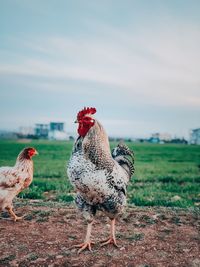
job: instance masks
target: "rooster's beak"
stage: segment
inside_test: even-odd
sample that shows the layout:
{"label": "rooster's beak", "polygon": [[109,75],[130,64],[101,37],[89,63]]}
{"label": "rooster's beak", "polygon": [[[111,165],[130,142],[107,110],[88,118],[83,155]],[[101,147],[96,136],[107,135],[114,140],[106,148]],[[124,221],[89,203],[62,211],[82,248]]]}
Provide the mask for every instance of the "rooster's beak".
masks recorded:
{"label": "rooster's beak", "polygon": [[78,123],[78,120],[75,120],[74,123]]}
{"label": "rooster's beak", "polygon": [[35,149],[35,154],[33,155],[39,155],[39,154]]}

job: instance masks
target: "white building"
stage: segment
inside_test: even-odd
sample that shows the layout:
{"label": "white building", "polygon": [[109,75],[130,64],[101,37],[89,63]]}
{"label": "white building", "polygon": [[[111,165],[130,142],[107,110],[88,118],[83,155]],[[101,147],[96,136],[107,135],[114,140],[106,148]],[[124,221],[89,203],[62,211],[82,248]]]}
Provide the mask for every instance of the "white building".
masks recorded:
{"label": "white building", "polygon": [[65,128],[65,123],[63,122],[50,122],[49,124],[39,123],[35,125],[35,134],[38,138],[42,138],[52,140],[69,140],[69,135],[66,133]]}
{"label": "white building", "polygon": [[69,136],[68,135],[65,131],[53,130],[51,131],[49,131],[48,135],[48,139],[51,140],[61,140],[59,141],[64,140],[69,140]]}
{"label": "white building", "polygon": [[198,129],[194,129],[190,131],[190,144],[193,144],[200,145],[200,128],[196,128]]}

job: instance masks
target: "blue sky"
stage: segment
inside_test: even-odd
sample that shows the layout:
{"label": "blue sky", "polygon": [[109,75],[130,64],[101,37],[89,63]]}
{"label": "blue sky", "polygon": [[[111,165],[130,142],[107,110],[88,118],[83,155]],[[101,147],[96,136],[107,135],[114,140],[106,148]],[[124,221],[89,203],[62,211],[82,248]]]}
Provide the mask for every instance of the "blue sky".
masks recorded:
{"label": "blue sky", "polygon": [[159,0],[103,1],[33,0],[0,0],[0,129],[16,129],[20,126],[31,126],[38,122],[61,121],[66,122],[66,131],[75,131],[76,127],[73,123],[77,112],[85,106],[96,107],[97,111],[96,117],[102,122],[109,135],[139,137],[144,137],[156,132],[167,132],[173,135],[187,137],[190,129],[200,127],[200,1],[169,0],[165,1]]}

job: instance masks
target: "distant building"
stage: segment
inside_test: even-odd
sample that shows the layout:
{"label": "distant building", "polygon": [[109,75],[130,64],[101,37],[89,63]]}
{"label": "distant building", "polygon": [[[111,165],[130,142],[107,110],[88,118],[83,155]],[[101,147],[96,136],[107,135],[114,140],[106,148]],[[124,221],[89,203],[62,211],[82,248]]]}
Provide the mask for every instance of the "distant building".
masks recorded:
{"label": "distant building", "polygon": [[167,133],[154,133],[149,140],[149,141],[153,143],[157,143],[170,142],[172,139],[171,135]]}
{"label": "distant building", "polygon": [[36,124],[35,127],[35,135],[39,138],[48,138],[49,128],[49,124]]}
{"label": "distant building", "polygon": [[153,139],[154,138],[158,138],[159,140],[166,141],[171,141],[172,138],[170,134],[166,133],[156,133],[152,134]]}
{"label": "distant building", "polygon": [[51,140],[69,140],[69,135],[65,132],[64,127],[65,129],[65,123],[61,122],[51,122],[48,124],[36,124],[35,127],[35,136],[38,138],[43,138]]}
{"label": "distant building", "polygon": [[194,129],[190,131],[190,143],[193,144],[200,145],[200,128],[196,128],[198,129]]}
{"label": "distant building", "polygon": [[50,122],[49,128],[48,139],[53,140],[69,140],[69,138],[68,134],[64,131],[65,125],[63,122]]}
{"label": "distant building", "polygon": [[48,138],[50,140],[69,140],[69,136],[65,131],[61,131],[56,130],[52,131],[49,131]]}
{"label": "distant building", "polygon": [[64,131],[64,123],[62,122],[50,122],[50,131]]}

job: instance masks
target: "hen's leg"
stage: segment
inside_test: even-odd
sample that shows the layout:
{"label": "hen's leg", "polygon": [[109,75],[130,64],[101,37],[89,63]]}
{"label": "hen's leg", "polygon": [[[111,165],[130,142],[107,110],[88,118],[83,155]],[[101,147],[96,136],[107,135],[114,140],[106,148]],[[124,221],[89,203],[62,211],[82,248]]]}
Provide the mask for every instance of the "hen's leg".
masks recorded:
{"label": "hen's leg", "polygon": [[88,222],[86,236],[84,242],[78,245],[72,246],[76,248],[81,248],[78,250],[78,254],[87,248],[91,251],[91,244],[94,244],[94,242],[92,242],[90,238],[91,236],[92,225],[94,221],[93,221],[89,223]]}
{"label": "hen's leg", "polygon": [[18,217],[14,212],[12,208],[13,207],[8,206],[10,207],[6,207],[6,209],[10,215],[14,220],[15,221],[23,219],[23,217]]}
{"label": "hen's leg", "polygon": [[111,226],[110,231],[111,229],[110,237],[107,239],[101,242],[104,242],[100,245],[103,246],[108,244],[112,244],[116,247],[118,247],[118,246],[116,242],[115,231],[115,219],[111,220]]}

